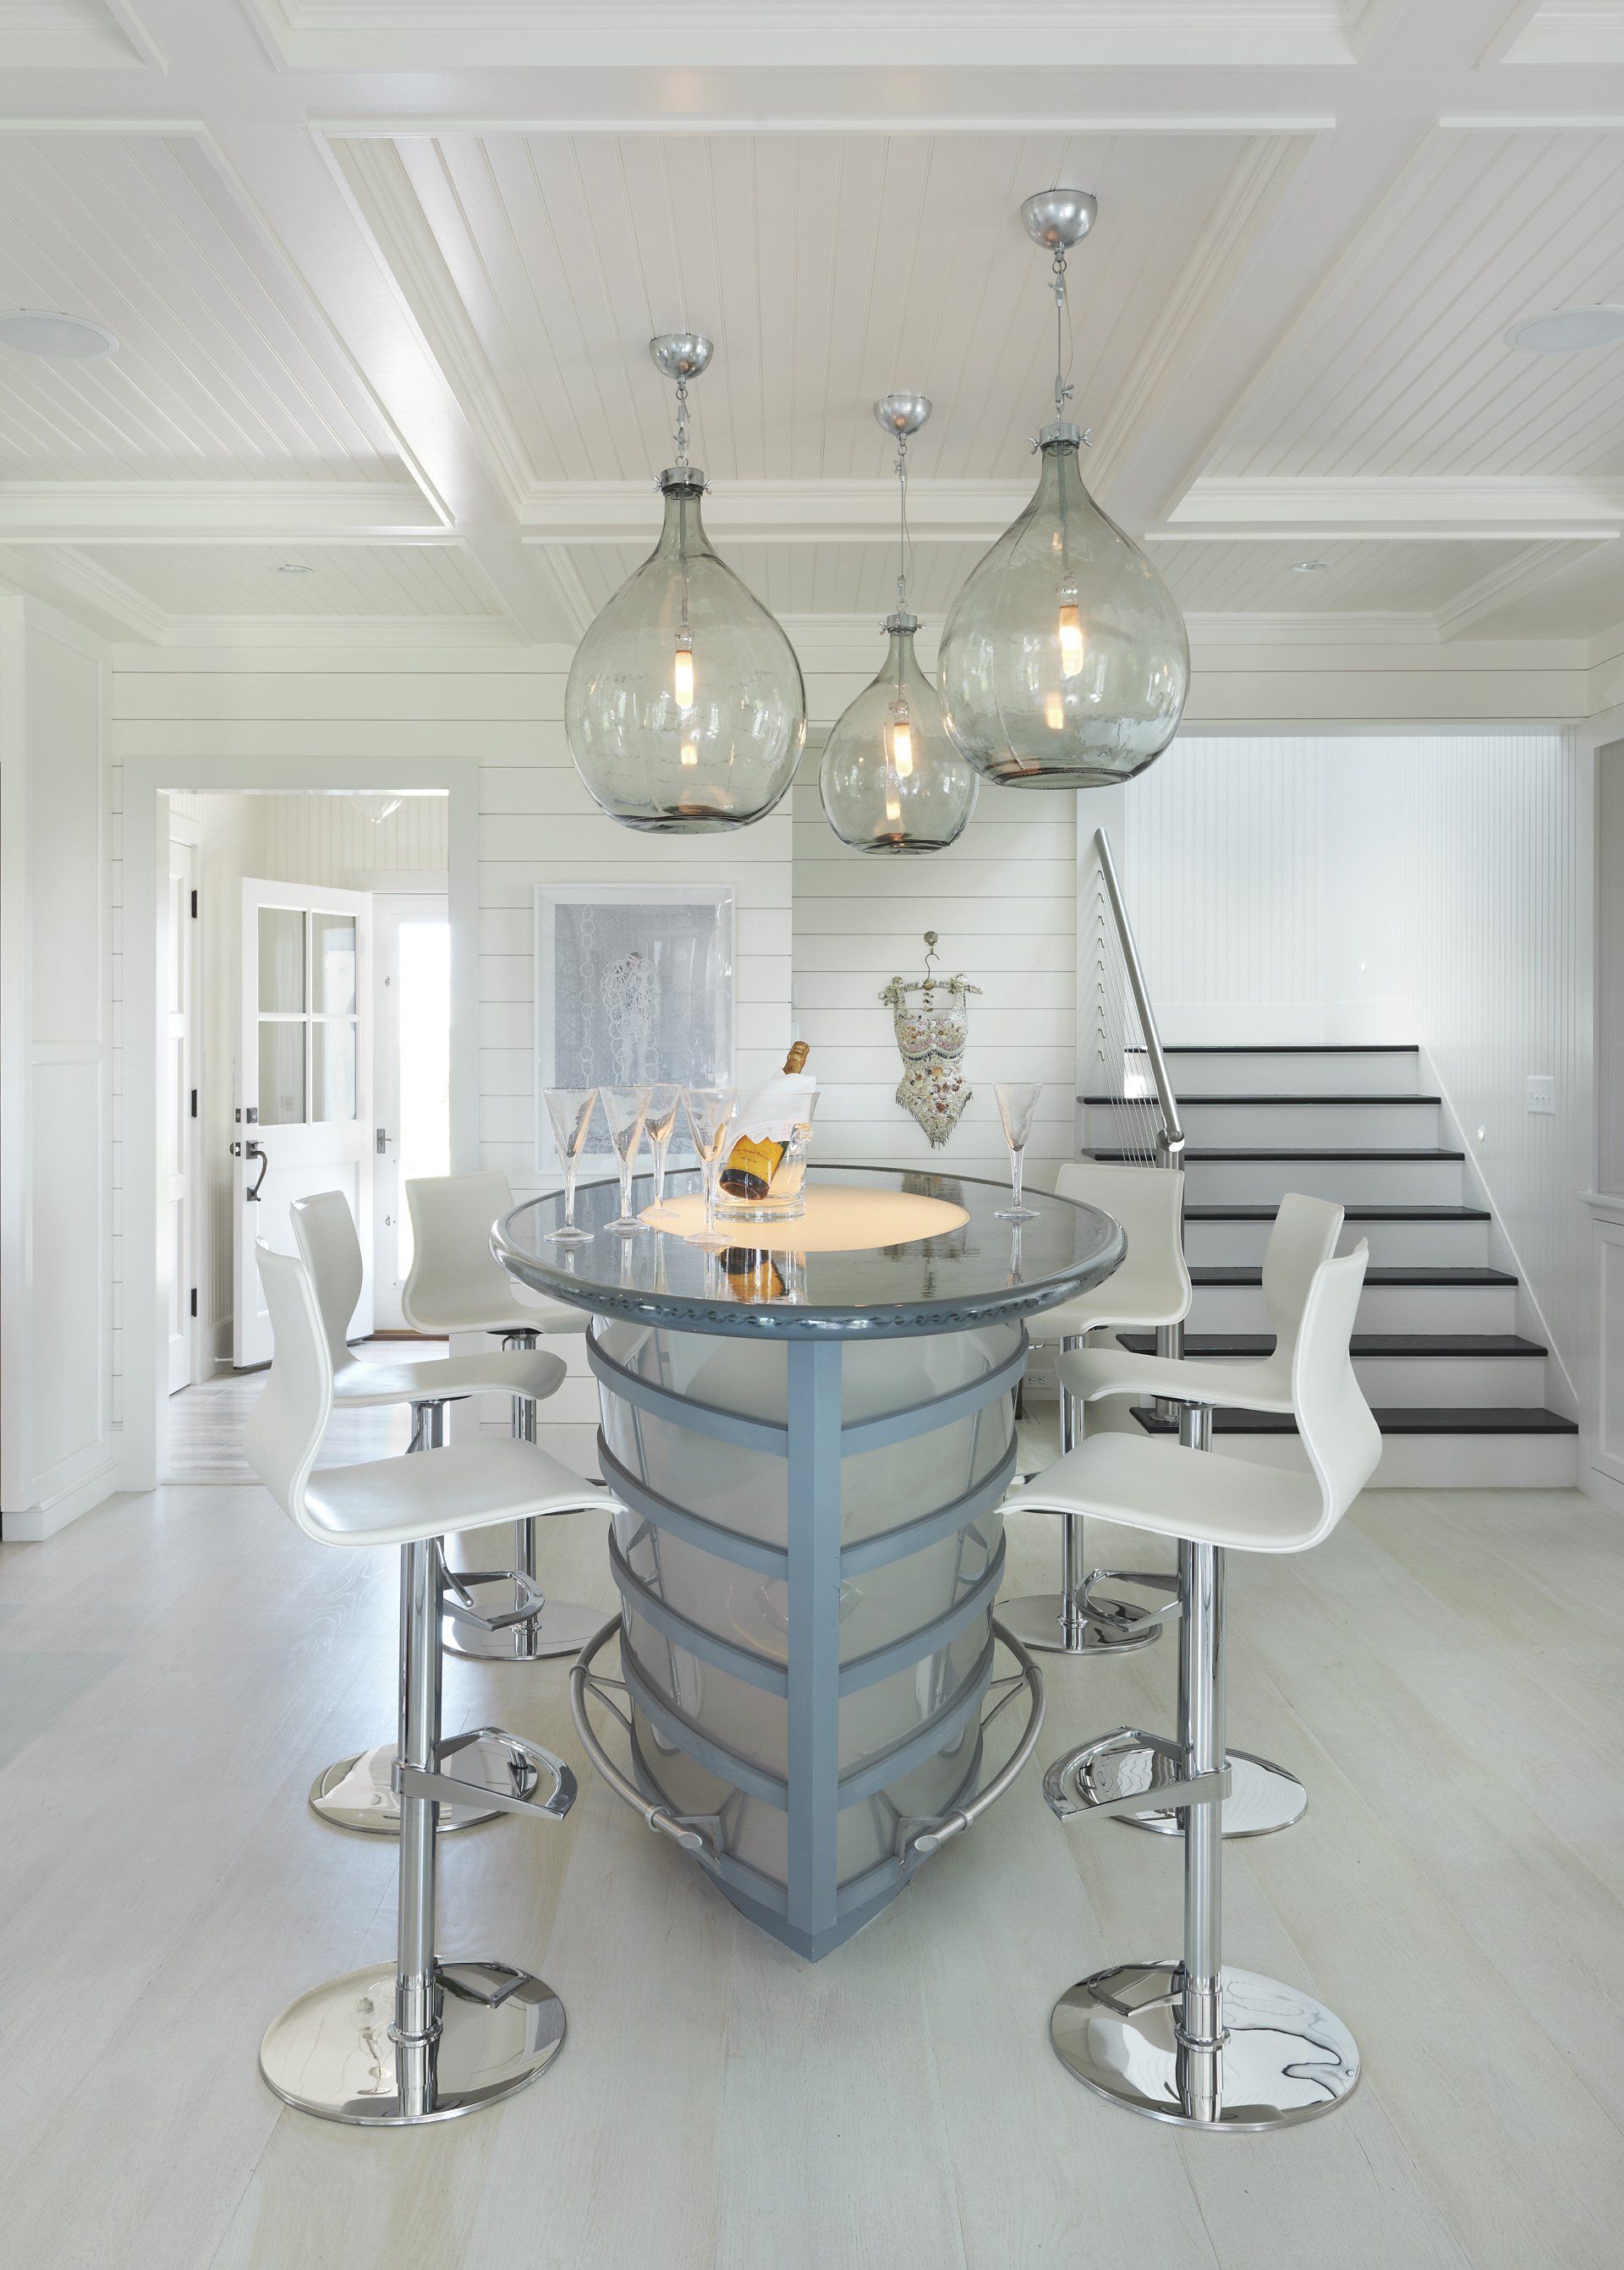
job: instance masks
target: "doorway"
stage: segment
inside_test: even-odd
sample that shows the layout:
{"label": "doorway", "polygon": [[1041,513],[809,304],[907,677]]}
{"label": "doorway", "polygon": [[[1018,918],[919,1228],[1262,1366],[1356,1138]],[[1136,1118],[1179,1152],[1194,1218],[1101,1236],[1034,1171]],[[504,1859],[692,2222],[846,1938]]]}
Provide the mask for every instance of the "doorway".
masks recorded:
{"label": "doorway", "polygon": [[[237,790],[171,796],[171,886],[158,906],[167,1008],[159,1090],[171,1097],[172,1154],[193,1128],[189,1180],[171,1165],[172,1217],[183,1186],[194,1195],[190,1249],[168,1226],[159,1249],[173,1343],[182,1320],[194,1324],[189,1366],[173,1344],[167,1370],[163,1480],[234,1481],[246,1478],[240,1430],[272,1350],[254,1249],[293,1250],[291,1202],[325,1189],[343,1191],[356,1223],[363,1259],[363,1292],[350,1329],[353,1342],[406,1330],[399,1296],[411,1252],[399,1201],[405,1177],[449,1168],[451,1005],[447,797]],[[396,1450],[397,1413],[348,1413],[328,1456],[378,1457]],[[178,956],[182,915],[197,906],[189,995]],[[195,1284],[199,1315],[187,1316]]]}

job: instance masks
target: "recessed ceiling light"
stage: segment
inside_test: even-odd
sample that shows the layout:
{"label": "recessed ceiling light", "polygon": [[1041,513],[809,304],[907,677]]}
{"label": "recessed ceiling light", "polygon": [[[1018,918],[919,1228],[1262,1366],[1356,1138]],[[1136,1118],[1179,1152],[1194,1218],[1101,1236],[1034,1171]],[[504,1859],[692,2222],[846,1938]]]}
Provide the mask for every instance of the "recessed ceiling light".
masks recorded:
{"label": "recessed ceiling light", "polygon": [[1506,335],[1507,344],[1515,348],[1543,353],[1564,353],[1619,344],[1624,340],[1624,304],[1605,303],[1555,311],[1515,326]]}
{"label": "recessed ceiling light", "polygon": [[48,359],[71,360],[100,357],[116,352],[120,343],[116,335],[105,326],[87,319],[60,312],[26,309],[0,311],[0,345]]}
{"label": "recessed ceiling light", "polygon": [[287,561],[277,564],[276,573],[285,575],[305,575],[315,572],[308,564]]}
{"label": "recessed ceiling light", "polygon": [[1301,575],[1306,575],[1327,571],[1331,563],[1322,560],[1308,559],[1293,563],[1291,572]]}

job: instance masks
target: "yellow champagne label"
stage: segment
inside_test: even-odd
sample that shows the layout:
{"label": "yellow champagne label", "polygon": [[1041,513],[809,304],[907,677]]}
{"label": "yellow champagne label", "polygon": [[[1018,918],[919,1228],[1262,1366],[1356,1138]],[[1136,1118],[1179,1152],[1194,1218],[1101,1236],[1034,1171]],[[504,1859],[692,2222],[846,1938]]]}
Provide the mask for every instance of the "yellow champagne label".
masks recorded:
{"label": "yellow champagne label", "polygon": [[753,1176],[768,1184],[784,1152],[782,1144],[769,1139],[761,1140],[743,1137],[736,1143],[726,1162],[725,1174]]}

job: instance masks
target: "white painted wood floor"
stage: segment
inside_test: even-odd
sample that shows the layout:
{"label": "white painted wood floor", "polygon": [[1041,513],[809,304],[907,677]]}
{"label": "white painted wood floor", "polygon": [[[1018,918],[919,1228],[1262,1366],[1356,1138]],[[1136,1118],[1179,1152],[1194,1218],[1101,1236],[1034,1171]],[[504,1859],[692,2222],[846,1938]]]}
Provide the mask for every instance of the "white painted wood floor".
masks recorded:
{"label": "white painted wood floor", "polygon": [[[1232,1959],[1312,1985],[1355,2031],[1367,2078],[1337,2116],[1276,2137],[1183,2137],[1094,2101],[1052,2059],[1046,2018],[1058,1991],[1104,1961],[1176,1951],[1177,1848],[1112,1825],[1064,1830],[1043,1808],[1036,1770],[864,1935],[814,1969],[757,1933],[591,1779],[561,1829],[505,1822],[452,1839],[441,1854],[442,1951],[499,1955],[538,1969],[566,1998],[571,2034],[554,2071],[508,2105],[441,2129],[367,2136],[284,2111],[256,2079],[258,2034],[285,1999],[391,1945],[394,1848],[324,1829],[305,1810],[307,1784],[330,1758],[391,1731],[394,1558],[308,1545],[256,1488],[214,1486],[123,1500],[44,1544],[0,1547],[0,2257],[20,2270],[847,2270],[944,2266],[1263,2270],[1617,2266],[1624,2251],[1624,1537],[1615,1518],[1576,1495],[1373,1493],[1324,1550],[1301,1561],[1236,1560],[1232,1585],[1231,1732],[1301,1772],[1312,1805],[1297,1829],[1229,1852],[1227,1940]],[[1168,1723],[1175,1656],[1167,1642],[1124,1663],[1054,1666],[1042,1757],[1121,1722]],[[493,1716],[579,1760],[560,1664],[533,1670],[449,1664],[448,1724]],[[560,1593],[611,1603],[597,1523],[554,1524],[545,1573]],[[1012,1527],[1012,1591],[1048,1579],[1053,1529],[1032,1517]]]}

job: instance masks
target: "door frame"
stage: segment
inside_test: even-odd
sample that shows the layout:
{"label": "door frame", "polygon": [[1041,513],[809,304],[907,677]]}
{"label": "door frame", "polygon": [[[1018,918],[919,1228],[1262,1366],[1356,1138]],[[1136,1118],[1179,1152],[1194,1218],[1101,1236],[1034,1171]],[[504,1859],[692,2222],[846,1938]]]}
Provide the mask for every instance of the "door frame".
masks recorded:
{"label": "door frame", "polygon": [[[398,1176],[399,1049],[395,1047],[392,1063],[381,1043],[385,1022],[379,1009],[382,990],[378,977],[384,961],[383,937],[392,924],[397,946],[404,909],[427,903],[436,909],[434,920],[450,920],[444,872],[382,872],[373,888],[373,1064],[372,1096],[374,1131],[387,1119],[394,1123],[387,1150],[380,1144],[374,1160],[373,1198],[369,1226],[363,1234],[374,1280],[374,1332],[412,1336],[402,1315],[398,1323],[393,1319],[399,1294],[384,1293],[386,1250],[394,1241],[384,1238],[379,1195],[381,1165],[394,1168],[394,1203],[398,1215],[402,1187]],[[399,1039],[397,1013],[391,1020],[395,1041]],[[388,1323],[380,1315],[385,1305],[392,1311]],[[388,1282],[394,1287],[392,1269]]]}
{"label": "door frame", "polygon": [[[197,1106],[186,1128],[187,1237],[197,1305],[188,1321],[190,1384],[206,1378],[212,1369],[212,1348],[208,1339],[212,1293],[205,1136],[208,1126],[208,1070],[204,1012],[208,978],[201,917],[201,829],[198,822],[170,810],[167,832],[170,844],[182,844],[191,849],[199,912],[190,917],[183,952],[188,961],[190,990],[191,1062]],[[165,1270],[159,1287],[162,1297],[168,1272]]]}
{"label": "door frame", "polygon": [[163,1156],[156,1124],[164,995],[160,963],[159,876],[167,889],[169,794],[207,791],[342,793],[411,790],[442,792],[449,799],[448,905],[451,931],[451,1158],[453,1172],[474,1171],[479,1163],[478,935],[479,849],[478,766],[471,757],[137,756],[123,760],[125,1025],[123,1054],[125,1157],[123,1409],[119,1482],[129,1490],[154,1488],[167,1437],[167,1398],[162,1393],[167,1332],[164,1313],[159,1180]]}

